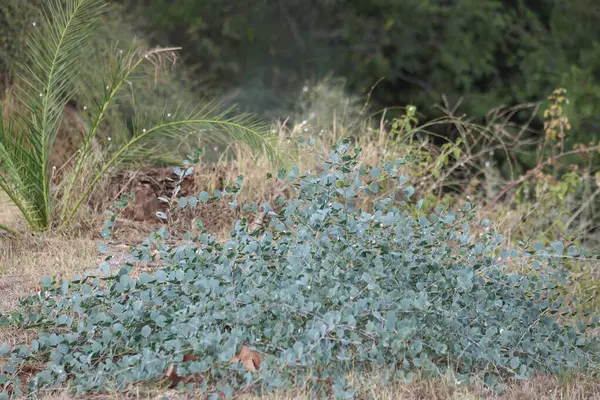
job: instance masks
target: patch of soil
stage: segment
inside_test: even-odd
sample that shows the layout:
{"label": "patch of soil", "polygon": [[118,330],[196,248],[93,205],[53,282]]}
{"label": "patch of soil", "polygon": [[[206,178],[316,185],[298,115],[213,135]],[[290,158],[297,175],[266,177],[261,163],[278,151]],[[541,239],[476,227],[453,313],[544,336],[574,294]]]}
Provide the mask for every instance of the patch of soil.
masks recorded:
{"label": "patch of soil", "polygon": [[[95,195],[91,205],[97,214],[102,214],[105,209],[114,209],[113,203],[125,194],[134,194],[134,199],[120,215],[114,232],[121,242],[139,242],[139,238],[157,230],[165,222],[156,215],[157,211],[165,212],[168,204],[158,199],[162,197],[171,200],[178,178],[171,167],[145,167],[134,170],[121,171],[110,178],[100,195]],[[195,230],[197,222],[201,221],[204,229],[222,239],[227,237],[236,220],[246,218],[253,230],[268,220],[263,212],[250,212],[242,211],[241,206],[234,210],[229,204],[233,199],[229,196],[180,210],[169,220],[171,231],[186,232]],[[193,173],[182,182],[178,197],[198,196],[203,191],[213,194],[215,190],[223,191],[238,174],[237,167],[233,164],[214,164],[205,166],[196,166]],[[255,201],[259,204],[270,203],[273,209],[278,209],[275,199],[280,196],[287,197],[291,194],[289,188],[281,182],[271,180],[257,190]],[[102,221],[107,217],[102,215]],[[238,198],[240,202],[245,201]]]}
{"label": "patch of soil", "polygon": [[[108,191],[100,203],[94,205],[98,210],[102,207],[107,208],[123,194],[134,194],[135,198],[122,213],[119,218],[135,222],[142,223],[148,228],[153,228],[164,222],[156,215],[157,211],[167,211],[167,204],[160,200],[158,197],[171,198],[177,182],[172,168],[153,168],[149,167],[132,171],[125,171],[113,176],[108,185]],[[218,200],[201,203],[196,206],[177,215],[177,221],[184,224],[191,223],[196,220],[201,220],[208,231],[214,233],[220,232],[231,227],[235,221],[237,216],[235,211],[228,205],[229,199],[218,199]],[[220,177],[215,167],[206,167],[195,170],[191,177],[184,180],[181,185],[181,189],[178,196],[188,196],[197,195],[202,191],[224,190],[224,178]],[[206,181],[201,180],[204,176],[209,177],[212,181],[208,186]]]}

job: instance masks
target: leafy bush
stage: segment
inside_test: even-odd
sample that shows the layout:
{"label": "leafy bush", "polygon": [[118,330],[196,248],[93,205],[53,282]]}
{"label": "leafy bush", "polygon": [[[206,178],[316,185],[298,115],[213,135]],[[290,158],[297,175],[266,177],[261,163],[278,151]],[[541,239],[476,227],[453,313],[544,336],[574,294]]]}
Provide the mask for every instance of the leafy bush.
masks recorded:
{"label": "leafy bush", "polygon": [[[173,364],[178,377],[195,375],[203,390],[228,394],[243,387],[268,390],[291,384],[309,384],[339,398],[354,396],[345,386],[344,375],[351,370],[385,369],[391,378],[410,378],[415,371],[437,375],[451,369],[463,380],[481,380],[495,388],[507,377],[525,378],[535,371],[556,372],[566,368],[598,373],[598,340],[586,333],[597,324],[597,318],[575,322],[573,304],[554,294],[566,277],[559,264],[565,250],[561,243],[554,243],[550,249],[539,246],[534,255],[501,248],[502,237],[490,231],[475,239],[469,232],[475,210],[468,204],[459,212],[438,210],[427,218],[412,216],[422,203],[409,201],[414,190],[397,171],[406,162],[401,158],[377,168],[358,164],[359,150],[342,141],[324,160],[319,175],[300,175],[298,169],[278,171],[277,177],[295,187],[297,196],[261,207],[270,219],[263,227],[251,228],[247,220],[236,221],[228,241],[221,243],[204,231],[190,232],[174,246],[175,236],[163,227],[131,252],[137,261],[160,261],[160,269],[133,276],[131,263],[111,275],[108,262],[101,265],[98,274],[70,281],[45,278],[40,294],[23,300],[21,309],[0,321],[23,328],[36,327],[40,333],[30,346],[0,346],[6,361],[0,383],[16,393],[21,387],[20,374],[27,365],[45,365],[22,385],[27,391],[69,383],[76,392],[122,390],[133,384],[161,380]],[[222,196],[233,196],[240,186],[232,186],[224,192],[167,200],[171,210],[161,216]],[[259,372],[247,371],[230,361],[243,345],[263,358]],[[397,189],[388,198],[375,202],[372,214],[352,206],[359,199],[377,194],[379,186],[392,181]],[[534,274],[506,273],[504,266],[510,263],[529,267]],[[190,173],[197,156],[186,161],[188,170],[176,169],[181,182]],[[111,213],[102,235],[109,237],[118,214]],[[246,211],[258,211],[258,204],[243,206]],[[568,256],[579,255],[577,248],[567,248]]]}

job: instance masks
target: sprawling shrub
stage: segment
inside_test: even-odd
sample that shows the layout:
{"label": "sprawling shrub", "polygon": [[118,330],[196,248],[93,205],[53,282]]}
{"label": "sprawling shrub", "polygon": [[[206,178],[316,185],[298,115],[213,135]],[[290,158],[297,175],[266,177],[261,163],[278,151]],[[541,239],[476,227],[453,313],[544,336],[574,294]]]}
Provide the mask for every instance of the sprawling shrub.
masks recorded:
{"label": "sprawling shrub", "polygon": [[[471,205],[456,213],[439,209],[429,216],[420,215],[420,203],[410,200],[414,191],[397,172],[405,161],[400,159],[378,168],[363,166],[356,160],[360,152],[343,142],[323,160],[323,169],[316,175],[281,170],[274,179],[287,181],[297,195],[261,207],[269,221],[257,228],[244,219],[237,221],[227,242],[221,243],[205,232],[189,233],[174,246],[174,237],[163,227],[131,252],[136,260],[160,262],[160,269],[133,275],[131,263],[110,274],[106,262],[96,275],[70,281],[45,278],[40,294],[25,299],[19,312],[1,318],[4,324],[38,328],[39,336],[28,346],[0,346],[6,360],[0,382],[6,388],[31,390],[68,383],[77,392],[121,390],[135,383],[160,381],[172,365],[178,377],[194,375],[196,383],[209,392],[231,394],[234,390],[249,386],[260,390],[307,383],[336,397],[352,397],[343,380],[348,371],[384,370],[396,378],[410,378],[415,371],[432,375],[453,371],[463,380],[479,380],[496,387],[507,377],[525,378],[536,371],[557,372],[565,368],[598,372],[598,340],[587,333],[597,318],[577,322],[571,302],[557,296],[555,288],[566,278],[558,263],[565,250],[560,242],[529,255],[501,248],[502,238],[489,230],[475,239],[468,229],[475,224]],[[357,199],[376,194],[380,186],[394,182],[398,189],[390,197],[375,202],[372,214],[353,207]],[[224,195],[233,195],[239,187],[231,187],[225,192],[169,200],[172,212]],[[259,371],[251,371],[231,362],[242,346],[252,349]],[[503,267],[509,263],[526,265],[531,274],[507,273]],[[25,365],[44,365],[21,384]],[[183,180],[192,169],[175,171]],[[260,210],[257,204],[244,206],[247,211]],[[104,234],[108,237],[114,216],[107,224]],[[569,247],[567,254],[575,257],[579,251]]]}

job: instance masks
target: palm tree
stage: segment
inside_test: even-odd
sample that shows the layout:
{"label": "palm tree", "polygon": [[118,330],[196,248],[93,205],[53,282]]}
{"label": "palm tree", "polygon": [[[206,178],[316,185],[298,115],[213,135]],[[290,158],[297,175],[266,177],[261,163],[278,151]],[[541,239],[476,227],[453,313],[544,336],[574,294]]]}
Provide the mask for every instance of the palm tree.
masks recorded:
{"label": "palm tree", "polygon": [[211,105],[189,108],[182,105],[166,106],[160,115],[137,116],[132,134],[116,146],[107,149],[101,164],[96,170],[86,188],[79,194],[74,190],[76,178],[83,169],[92,152],[94,140],[110,106],[127,88],[129,83],[143,74],[143,66],[151,65],[157,72],[175,60],[176,48],[144,50],[133,45],[126,51],[115,48],[109,61],[109,67],[101,87],[95,91],[95,105],[88,110],[88,128],[83,134],[82,146],[73,159],[71,173],[58,211],[51,189],[51,168],[49,158],[63,115],[63,108],[73,96],[83,62],[93,49],[91,45],[100,18],[107,8],[103,0],[48,0],[40,22],[32,22],[32,31],[27,45],[28,59],[17,71],[16,101],[21,105],[6,123],[0,114],[0,187],[17,206],[30,228],[37,231],[47,230],[56,225],[63,227],[68,225],[104,175],[123,160],[145,160],[157,152],[166,137],[182,141],[191,136],[201,135],[208,140],[229,144],[233,141],[241,141],[252,149],[263,152],[272,160],[278,159],[274,138],[267,135],[268,127],[245,114],[232,116],[231,109],[223,111],[217,106]]}

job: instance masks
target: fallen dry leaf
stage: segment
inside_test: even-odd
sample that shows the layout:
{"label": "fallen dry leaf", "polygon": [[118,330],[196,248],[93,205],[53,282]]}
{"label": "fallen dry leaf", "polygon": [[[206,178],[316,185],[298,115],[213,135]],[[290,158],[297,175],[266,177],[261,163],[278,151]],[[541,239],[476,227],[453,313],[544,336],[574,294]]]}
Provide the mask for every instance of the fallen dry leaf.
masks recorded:
{"label": "fallen dry leaf", "polygon": [[[165,375],[171,382],[171,388],[175,388],[180,381],[184,380],[185,379],[181,377],[176,374],[174,365],[172,363],[167,370],[165,374]],[[197,359],[196,355],[190,354],[184,354],[183,358],[183,362],[192,361],[196,361]]]}
{"label": "fallen dry leaf", "polygon": [[252,371],[256,371],[260,369],[260,364],[264,357],[259,353],[250,349],[244,345],[241,350],[237,355],[232,358],[231,362],[234,363],[241,362],[247,370]]}
{"label": "fallen dry leaf", "polygon": [[184,362],[191,361],[196,361],[198,360],[197,356],[196,356],[192,354],[184,354],[183,359]]}

